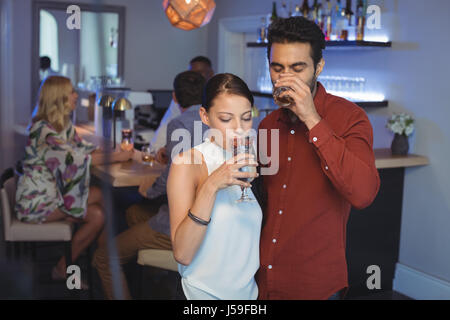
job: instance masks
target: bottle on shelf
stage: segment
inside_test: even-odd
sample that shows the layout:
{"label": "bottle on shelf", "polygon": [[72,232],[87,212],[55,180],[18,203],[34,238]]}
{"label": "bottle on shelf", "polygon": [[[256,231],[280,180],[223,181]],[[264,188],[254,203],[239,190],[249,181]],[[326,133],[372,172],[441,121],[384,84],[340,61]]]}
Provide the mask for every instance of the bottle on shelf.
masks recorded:
{"label": "bottle on shelf", "polygon": [[259,28],[258,29],[258,38],[257,42],[260,43],[266,43],[268,39],[267,38],[267,24],[266,17],[262,17],[261,20],[261,24]]}
{"label": "bottle on shelf", "polygon": [[309,5],[308,0],[304,0],[302,5],[301,10],[300,10],[303,16],[304,17],[308,19],[310,16],[310,9]]}
{"label": "bottle on shelf", "polygon": [[347,20],[348,18],[349,25],[352,25],[352,19],[354,15],[354,12],[352,10],[352,0],[347,0],[346,3],[345,13]]}
{"label": "bottle on shelf", "polygon": [[300,6],[298,4],[297,6],[296,4],[295,9],[291,16],[294,17],[302,16],[302,14],[300,10]]}
{"label": "bottle on shelf", "polygon": [[340,38],[342,27],[340,22],[341,16],[342,7],[341,4],[341,0],[336,0],[336,3],[331,13],[332,17],[331,22],[332,20],[332,35],[330,36],[330,40],[335,41],[340,40]]}
{"label": "bottle on shelf", "polygon": [[318,20],[318,0],[314,0],[313,6],[312,7],[310,11],[310,20],[311,20],[317,24]]}
{"label": "bottle on shelf", "polygon": [[288,18],[289,16],[288,7],[287,9],[286,1],[282,1],[281,6],[279,17],[282,18]]}
{"label": "bottle on shelf", "polygon": [[277,6],[275,1],[273,1],[272,8],[272,12],[270,20],[270,23],[273,23],[278,17],[277,10]]}
{"label": "bottle on shelf", "polygon": [[330,1],[331,0],[327,0],[325,7],[323,18],[324,24],[324,32],[326,40],[327,41],[329,41],[331,39],[332,31],[332,5]]}
{"label": "bottle on shelf", "polygon": [[361,41],[365,40],[364,39],[365,27],[366,20],[367,4],[367,0],[358,0],[357,8],[356,13],[357,13],[356,32],[356,40]]}
{"label": "bottle on shelf", "polygon": [[347,0],[346,2],[346,6],[344,10],[345,14],[345,16],[343,20],[343,28],[341,32],[341,40],[346,41],[347,41],[352,33],[353,28],[354,30],[354,24],[352,23],[353,17],[354,19],[354,14],[352,10],[352,0]]}

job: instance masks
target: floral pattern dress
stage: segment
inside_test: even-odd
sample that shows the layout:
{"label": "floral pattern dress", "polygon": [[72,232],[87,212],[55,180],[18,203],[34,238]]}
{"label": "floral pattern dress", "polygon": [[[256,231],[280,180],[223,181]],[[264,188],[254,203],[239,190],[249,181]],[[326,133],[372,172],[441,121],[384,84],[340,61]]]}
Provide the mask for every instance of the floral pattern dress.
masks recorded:
{"label": "floral pattern dress", "polygon": [[91,154],[97,147],[81,139],[71,122],[59,133],[46,121],[41,120],[31,124],[28,143],[25,149],[25,157],[23,161],[23,168],[24,174],[19,178],[16,196],[16,210],[18,219],[24,222],[41,223],[45,221],[47,216],[58,208],[63,212],[75,218],[83,218],[86,212],[89,192]]}

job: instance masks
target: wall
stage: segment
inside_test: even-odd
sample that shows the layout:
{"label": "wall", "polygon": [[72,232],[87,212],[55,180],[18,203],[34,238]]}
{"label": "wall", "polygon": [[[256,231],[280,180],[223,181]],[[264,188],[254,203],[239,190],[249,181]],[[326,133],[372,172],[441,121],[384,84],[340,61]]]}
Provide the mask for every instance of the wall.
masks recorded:
{"label": "wall", "polygon": [[[431,162],[430,166],[406,170],[405,181],[399,264],[395,285],[397,290],[416,298],[450,298],[450,200],[447,193],[450,188],[450,171],[447,166],[450,155],[450,103],[448,98],[450,66],[447,60],[450,44],[447,40],[450,29],[450,23],[447,16],[450,11],[450,2],[446,0],[414,1],[407,0],[379,1],[372,0],[369,4],[379,4],[382,10],[382,29],[376,31],[387,36],[393,43],[393,47],[389,50],[325,52],[326,64],[324,74],[354,76],[362,76],[368,78],[368,86],[383,92],[390,103],[388,109],[366,109],[375,131],[374,146],[378,148],[390,147],[392,136],[384,127],[387,118],[394,112],[404,111],[414,116],[417,122],[416,132],[410,140],[412,152],[428,156]],[[218,42],[219,20],[223,18],[246,16],[265,15],[271,11],[272,0],[222,1],[218,0],[214,19],[209,26],[208,41],[208,53],[215,64],[219,64]],[[222,73],[228,70],[217,70]]]}
{"label": "wall", "polygon": [[[110,5],[118,5],[126,7],[125,60],[124,64],[126,85],[134,90],[163,89],[171,88],[174,77],[180,72],[186,70],[190,59],[195,55],[207,55],[207,39],[208,27],[188,32],[172,27],[168,21],[162,8],[162,1],[150,0],[110,0],[106,1],[92,0],[80,0],[69,3],[100,3]],[[9,134],[15,125],[27,125],[32,111],[31,83],[30,81],[31,69],[32,23],[32,0],[3,0],[1,4],[5,6],[5,19],[9,19],[10,23],[3,28],[2,32],[8,30],[8,35],[2,38],[2,50],[8,50],[9,54],[5,59],[4,66],[9,68],[9,72],[2,77],[2,86],[7,87],[9,93],[4,95],[8,101],[0,106],[2,114],[2,121],[9,126],[4,128]],[[23,150],[22,143],[16,143],[14,147],[15,151],[7,153],[15,155],[9,160],[4,162],[0,170],[22,156]],[[0,157],[5,158],[6,139],[2,139],[0,147],[2,151]],[[66,0],[55,0],[55,2],[69,2]]]}
{"label": "wall", "polygon": [[79,55],[80,31],[69,30],[66,26],[67,15],[65,11],[59,10],[46,10],[55,17],[58,25],[59,58],[59,68],[58,72],[64,75],[63,72],[63,66],[66,65],[67,71],[65,75],[72,79],[75,85],[78,79],[78,74],[75,67],[79,64],[80,59]]}

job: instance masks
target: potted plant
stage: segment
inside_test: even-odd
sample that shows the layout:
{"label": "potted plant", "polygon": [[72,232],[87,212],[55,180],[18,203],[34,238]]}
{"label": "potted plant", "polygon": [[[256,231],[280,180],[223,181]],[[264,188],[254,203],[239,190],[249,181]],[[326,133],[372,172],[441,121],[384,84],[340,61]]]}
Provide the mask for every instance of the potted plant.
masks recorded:
{"label": "potted plant", "polygon": [[406,155],[409,150],[409,146],[408,137],[413,133],[414,129],[414,119],[409,115],[405,113],[399,113],[401,114],[394,113],[388,121],[386,127],[395,134],[394,138],[391,145],[391,150],[393,155]]}

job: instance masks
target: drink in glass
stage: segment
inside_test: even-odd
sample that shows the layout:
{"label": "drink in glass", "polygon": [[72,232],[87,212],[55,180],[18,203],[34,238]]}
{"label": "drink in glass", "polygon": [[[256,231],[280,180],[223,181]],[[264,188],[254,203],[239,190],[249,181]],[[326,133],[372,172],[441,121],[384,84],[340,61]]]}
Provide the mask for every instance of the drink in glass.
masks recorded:
{"label": "drink in glass", "polygon": [[134,148],[134,143],[132,135],[132,130],[130,129],[124,129],[122,130],[122,134],[121,149],[124,151],[132,151]]}
{"label": "drink in glass", "polygon": [[282,97],[279,96],[284,92],[292,89],[288,87],[274,87],[273,92],[273,96],[276,104],[280,106],[281,107],[288,107],[292,105],[294,101],[289,95],[286,95]]}
{"label": "drink in glass", "polygon": [[[250,154],[256,156],[256,151],[253,145],[252,140],[248,135],[242,140],[238,140],[236,137],[233,141],[233,152],[235,156],[241,153],[245,153]],[[242,194],[240,199],[235,201],[239,203],[244,202],[253,202],[257,200],[249,197],[247,193],[247,187],[241,187]],[[240,167],[239,171],[242,172],[256,173],[256,167],[251,166]],[[250,183],[254,180],[253,176],[248,178],[239,178],[239,180]]]}
{"label": "drink in glass", "polygon": [[147,145],[143,146],[141,151],[142,157],[142,163],[146,165],[153,166],[156,160],[156,155],[154,151],[152,149],[150,145]]}

